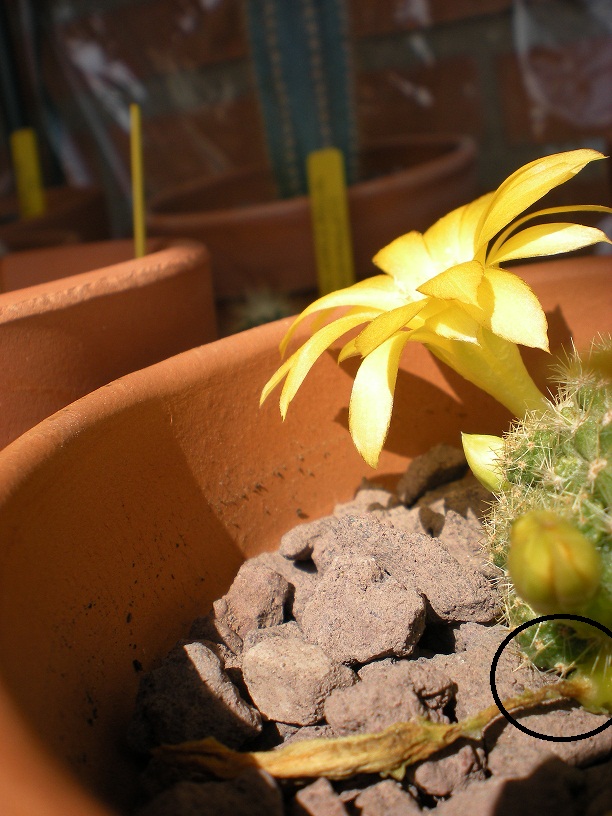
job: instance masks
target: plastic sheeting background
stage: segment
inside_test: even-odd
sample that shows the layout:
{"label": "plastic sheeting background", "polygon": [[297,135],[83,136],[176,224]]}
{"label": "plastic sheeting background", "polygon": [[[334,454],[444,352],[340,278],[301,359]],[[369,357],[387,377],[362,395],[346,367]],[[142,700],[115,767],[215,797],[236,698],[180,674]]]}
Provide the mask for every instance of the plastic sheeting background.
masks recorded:
{"label": "plastic sheeting background", "polygon": [[[474,136],[480,144],[480,172],[483,189],[489,189],[523,161],[546,152],[587,143],[604,150],[612,135],[612,4],[605,0],[378,0],[347,0],[354,65],[356,139],[362,144],[384,134],[458,131]],[[102,181],[110,195],[118,231],[126,228],[129,205],[129,103],[137,101],[143,110],[143,141],[148,198],[198,175],[217,175],[247,164],[269,162],[241,0],[47,0],[41,48],[41,76],[59,126],[52,129],[53,146],[69,182]],[[606,200],[609,182],[601,172],[593,184]]]}
{"label": "plastic sheeting background", "polygon": [[607,0],[585,0],[581,3],[546,3],[515,0],[514,27],[514,40],[525,86],[531,101],[531,115],[534,129],[541,132],[547,118],[551,116],[586,129],[612,128],[612,4]]}

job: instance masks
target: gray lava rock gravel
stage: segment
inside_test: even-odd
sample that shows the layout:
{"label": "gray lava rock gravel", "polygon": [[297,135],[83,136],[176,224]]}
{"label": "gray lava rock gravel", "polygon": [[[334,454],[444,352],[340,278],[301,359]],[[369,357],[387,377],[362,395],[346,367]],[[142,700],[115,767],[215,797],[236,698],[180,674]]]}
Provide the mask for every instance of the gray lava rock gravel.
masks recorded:
{"label": "gray lava rock gravel", "polygon": [[[466,470],[462,452],[442,445],[413,461],[394,494],[365,481],[353,500],[337,506],[334,515],[299,525],[284,535],[277,552],[263,553],[244,563],[227,593],[192,625],[189,641],[178,643],[161,664],[142,677],[128,741],[136,751],[145,752],[157,744],[213,736],[230,747],[261,751],[304,740],[380,731],[390,724],[421,716],[440,723],[458,721],[494,703],[488,678],[492,659],[508,630],[495,622],[500,610],[495,571],[482,557],[480,516],[489,496]],[[396,816],[427,814],[440,816],[603,816],[612,811],[612,727],[584,740],[556,742],[530,737],[499,717],[479,742],[463,740],[409,768],[402,781],[362,775],[341,783],[322,779],[280,784],[255,769],[230,782],[181,776],[175,771],[157,776],[154,759],[143,777],[143,793],[154,797],[137,816]],[[518,715],[527,728],[562,737],[594,729],[606,720],[567,703],[557,703]],[[546,682],[513,648],[505,648],[496,670],[497,691],[503,699]]]}

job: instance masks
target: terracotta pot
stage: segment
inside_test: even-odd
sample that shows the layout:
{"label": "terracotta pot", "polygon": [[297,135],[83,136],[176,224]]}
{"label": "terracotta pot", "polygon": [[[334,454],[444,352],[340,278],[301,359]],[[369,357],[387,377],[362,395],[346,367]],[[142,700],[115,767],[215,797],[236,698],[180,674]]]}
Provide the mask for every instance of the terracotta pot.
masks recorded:
{"label": "terracotta pot", "polygon": [[2,240],[0,244],[0,255],[8,253],[25,251],[33,249],[79,243],[79,237],[77,233],[68,229],[29,229],[21,221],[19,227],[12,230],[6,240]]}
{"label": "terracotta pot", "polygon": [[80,241],[96,241],[110,238],[110,229],[106,201],[103,191],[99,188],[59,186],[47,188],[45,192],[47,206],[45,214],[26,220],[17,220],[18,205],[15,197],[0,199],[0,246],[9,251],[18,251],[31,248],[60,245]]}
{"label": "terracotta pot", "polygon": [[[264,287],[283,292],[297,292],[316,288],[316,269],[309,202],[306,196],[281,200],[276,197],[275,185],[269,169],[255,165],[220,176],[194,180],[149,202],[148,228],[151,235],[190,237],[205,242],[212,255],[215,292],[218,298],[239,297],[249,290]],[[356,272],[358,279],[375,273],[371,259],[379,249],[398,235],[412,229],[423,230],[449,210],[471,199],[476,192],[475,145],[468,137],[431,135],[394,137],[377,141],[364,149],[361,159],[363,181],[350,186],[348,195]]]}
{"label": "terracotta pot", "polygon": [[43,419],[74,400],[124,374],[217,338],[208,253],[202,245],[191,242],[170,243],[160,238],[150,243],[152,253],[140,259],[133,259],[133,243],[127,240],[80,244],[12,253],[0,259],[0,448]]}
{"label": "terracotta pot", "polygon": [[[399,378],[393,429],[376,475],[357,456],[347,430],[347,404],[352,380],[349,369],[337,366],[334,356],[325,354],[310,374],[283,424],[273,399],[257,409],[261,386],[278,364],[278,343],[291,320],[282,320],[196,348],[129,375],[81,399],[19,438],[0,453],[0,732],[0,798],[5,816],[54,816],[109,813],[105,806],[128,807],[134,792],[136,770],[123,744],[141,668],[149,669],[229,585],[244,557],[276,547],[282,533],[299,521],[323,515],[353,494],[363,475],[394,479],[410,459],[440,440],[458,444],[460,431],[501,432],[510,416],[494,402],[444,368],[418,345],[407,354]],[[608,298],[612,260],[603,258],[542,264],[525,272],[550,314],[554,348],[572,334],[579,348],[610,323]]]}

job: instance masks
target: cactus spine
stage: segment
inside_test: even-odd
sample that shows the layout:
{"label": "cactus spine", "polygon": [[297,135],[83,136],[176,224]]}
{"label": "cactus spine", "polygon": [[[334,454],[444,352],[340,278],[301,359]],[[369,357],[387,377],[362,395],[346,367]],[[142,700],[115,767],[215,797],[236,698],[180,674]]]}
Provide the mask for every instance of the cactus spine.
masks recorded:
{"label": "cactus spine", "polygon": [[[544,412],[534,412],[515,424],[507,434],[496,466],[500,486],[485,525],[491,559],[501,571],[507,621],[513,627],[544,614],[567,613],[585,616],[612,630],[612,384],[607,371],[612,353],[612,340],[595,344],[585,362],[573,355],[557,374],[560,390]],[[590,691],[582,702],[587,708],[612,712],[612,638],[595,627],[568,620],[552,620],[527,629],[516,638],[528,658],[541,669],[560,672],[564,676],[586,678],[590,683]]]}

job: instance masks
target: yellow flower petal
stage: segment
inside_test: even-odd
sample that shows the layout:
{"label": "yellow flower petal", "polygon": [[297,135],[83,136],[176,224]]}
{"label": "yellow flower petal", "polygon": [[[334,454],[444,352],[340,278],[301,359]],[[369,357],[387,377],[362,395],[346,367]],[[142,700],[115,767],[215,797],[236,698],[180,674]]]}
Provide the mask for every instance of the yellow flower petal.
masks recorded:
{"label": "yellow flower petal", "polygon": [[435,264],[438,272],[444,270],[451,266],[474,259],[477,248],[477,229],[493,197],[493,193],[489,193],[468,204],[454,210],[441,218],[425,232],[424,237],[426,247]]}
{"label": "yellow flower petal", "polygon": [[477,343],[480,326],[479,322],[460,308],[451,306],[443,309],[425,320],[422,330],[431,332],[438,337],[470,343]]}
{"label": "yellow flower petal", "polygon": [[461,432],[461,437],[463,449],[470,469],[483,486],[492,492],[499,493],[507,483],[505,478],[501,461],[504,449],[504,441],[502,437],[480,434],[469,434]]}
{"label": "yellow flower petal", "polygon": [[581,170],[591,161],[605,158],[600,152],[590,149],[578,149],[548,156],[534,161],[522,167],[506,179],[496,190],[479,232],[479,246],[486,244],[513,219],[555,187],[567,181]]}
{"label": "yellow flower petal", "polygon": [[355,347],[362,356],[366,356],[398,331],[406,326],[426,305],[426,300],[423,300],[407,304],[391,311],[379,315],[363,329],[355,340]]}
{"label": "yellow flower petal", "polygon": [[303,310],[293,323],[280,344],[281,353],[283,356],[291,339],[297,328],[305,318],[314,313],[323,310],[330,310],[340,307],[351,306],[372,307],[383,312],[401,305],[404,301],[397,289],[393,280],[385,275],[377,275],[342,289],[330,293],[319,298]]}
{"label": "yellow flower petal", "polygon": [[357,449],[364,459],[371,467],[375,468],[389,429],[399,362],[404,347],[410,338],[409,333],[403,332],[388,339],[363,360],[357,372],[353,386],[349,408],[349,429]]}
{"label": "yellow flower petal", "polygon": [[259,403],[260,407],[274,389],[282,380],[286,375],[295,361],[295,357],[298,352],[297,352],[286,360],[276,371],[263,387]]}
{"label": "yellow flower petal", "polygon": [[[296,364],[306,348],[306,357],[312,351],[313,347],[318,348],[326,342],[310,364],[309,368],[317,357],[342,334],[362,322],[368,320],[371,313],[367,311],[362,311],[359,316],[354,314],[340,318],[312,335],[303,345],[282,364],[263,387],[260,399],[260,407],[267,398],[271,392],[283,379]],[[357,320],[357,323],[352,323],[351,320]],[[281,413],[284,413],[281,406]]]}
{"label": "yellow flower petal", "polygon": [[404,292],[414,292],[420,284],[439,271],[428,252],[422,233],[412,231],[396,239],[379,251],[373,258],[373,263],[393,278]]}
{"label": "yellow flower petal", "polygon": [[436,356],[462,376],[493,397],[517,416],[524,416],[527,411],[543,410],[547,403],[545,398],[536,386],[524,365],[517,345],[498,337],[484,327],[479,334],[479,342],[475,344],[441,338],[436,338],[433,342],[423,341],[427,348]]}
{"label": "yellow flower petal", "polygon": [[442,272],[420,286],[419,291],[423,294],[444,300],[457,300],[461,302],[474,305],[478,305],[478,290],[482,281],[484,270],[482,265],[477,261],[468,261],[456,265]]}
{"label": "yellow flower petal", "polygon": [[500,247],[505,243],[509,235],[515,232],[525,223],[541,217],[570,212],[574,213],[579,212],[599,212],[608,214],[612,213],[612,208],[601,205],[569,205],[543,209],[533,212],[513,221],[511,225],[506,229],[502,231],[488,251],[487,258],[490,259],[496,257]]}
{"label": "yellow flower petal", "polygon": [[356,356],[361,356],[360,353],[356,347],[356,337],[353,337],[343,346],[338,355],[337,361],[340,363],[349,358]]}
{"label": "yellow flower petal", "polygon": [[341,317],[321,329],[306,341],[290,358],[291,362],[280,398],[281,416],[285,417],[289,405],[312,366],[323,352],[343,334],[375,316],[378,312],[372,311],[361,311],[355,314]]}
{"label": "yellow flower petal", "polygon": [[487,212],[494,196],[494,192],[489,192],[464,206],[459,227],[459,252],[461,260],[467,260],[476,256],[478,247],[478,228],[482,221],[485,212]]}
{"label": "yellow flower petal", "polygon": [[485,327],[489,329],[496,335],[510,342],[542,349],[548,352],[547,323],[545,314],[538,299],[526,282],[513,273],[494,267],[485,269],[482,285],[479,290],[479,298],[480,314],[468,306],[464,307]]}
{"label": "yellow flower petal", "polygon": [[511,260],[553,255],[580,249],[601,242],[612,243],[607,237],[605,233],[597,228],[575,224],[561,223],[551,223],[531,227],[523,230],[509,237],[494,255],[488,257],[488,263],[497,264]]}

